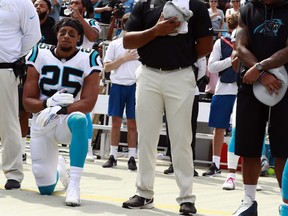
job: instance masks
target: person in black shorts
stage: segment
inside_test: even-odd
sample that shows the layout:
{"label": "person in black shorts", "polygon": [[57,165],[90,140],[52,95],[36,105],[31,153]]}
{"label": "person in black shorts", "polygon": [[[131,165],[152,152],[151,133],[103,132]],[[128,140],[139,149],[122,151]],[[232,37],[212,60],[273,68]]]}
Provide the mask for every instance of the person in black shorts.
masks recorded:
{"label": "person in black shorts", "polygon": [[[244,187],[244,198],[238,210],[233,214],[234,216],[257,215],[257,203],[255,198],[257,183],[261,170],[261,163],[260,159],[267,122],[271,151],[272,154],[275,158],[275,171],[280,189],[283,170],[288,154],[288,123],[288,116],[287,112],[288,102],[288,94],[286,93],[281,101],[272,107],[265,105],[256,99],[253,93],[253,84],[259,79],[270,94],[277,94],[278,90],[282,87],[281,83],[274,75],[269,72],[270,69],[277,68],[284,65],[287,66],[288,60],[288,2],[283,0],[254,0],[249,3],[240,9],[239,26],[237,30],[236,47],[237,54],[241,64],[238,87],[236,119],[236,128],[235,153],[243,157],[242,167],[242,171]],[[266,44],[270,46],[264,46]]]}

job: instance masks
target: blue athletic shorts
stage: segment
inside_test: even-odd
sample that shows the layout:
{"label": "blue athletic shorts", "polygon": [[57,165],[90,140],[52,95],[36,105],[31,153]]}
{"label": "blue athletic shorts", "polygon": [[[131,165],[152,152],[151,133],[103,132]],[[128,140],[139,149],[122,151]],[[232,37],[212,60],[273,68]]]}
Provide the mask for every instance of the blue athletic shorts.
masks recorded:
{"label": "blue athletic shorts", "polygon": [[236,95],[214,95],[212,98],[210,109],[209,120],[209,127],[225,129],[229,127],[230,119],[231,114],[232,112],[236,97]]}
{"label": "blue athletic shorts", "polygon": [[108,107],[108,115],[111,116],[117,116],[122,118],[123,116],[124,108],[126,108],[126,118],[129,119],[135,119],[135,98],[136,84],[130,85],[132,86],[127,86],[115,84],[112,83],[110,90],[109,102]]}

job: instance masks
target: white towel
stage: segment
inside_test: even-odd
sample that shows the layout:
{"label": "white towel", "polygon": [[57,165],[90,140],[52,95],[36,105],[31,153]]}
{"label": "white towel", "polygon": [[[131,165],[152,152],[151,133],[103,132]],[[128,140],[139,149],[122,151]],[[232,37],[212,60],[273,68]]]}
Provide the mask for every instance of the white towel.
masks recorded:
{"label": "white towel", "polygon": [[167,19],[174,16],[177,16],[179,21],[181,22],[181,25],[178,30],[178,33],[176,33],[170,34],[168,35],[174,36],[178,34],[179,33],[182,34],[186,34],[188,31],[188,23],[189,19],[193,16],[193,12],[190,10],[189,9],[189,0],[171,0],[173,1],[169,1],[164,5],[163,12],[164,18]]}

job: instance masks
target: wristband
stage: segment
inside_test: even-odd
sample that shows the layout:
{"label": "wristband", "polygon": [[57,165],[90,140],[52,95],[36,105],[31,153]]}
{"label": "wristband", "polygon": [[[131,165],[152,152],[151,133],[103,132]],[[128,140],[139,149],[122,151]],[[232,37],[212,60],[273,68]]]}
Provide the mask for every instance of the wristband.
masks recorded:
{"label": "wristband", "polygon": [[266,72],[267,71],[263,71],[259,74],[259,78],[261,78]]}
{"label": "wristband", "polygon": [[47,100],[43,100],[43,107],[46,108],[47,108]]}
{"label": "wristband", "polygon": [[56,113],[59,114],[64,114],[64,115],[68,113],[67,108],[68,107],[63,107]]}

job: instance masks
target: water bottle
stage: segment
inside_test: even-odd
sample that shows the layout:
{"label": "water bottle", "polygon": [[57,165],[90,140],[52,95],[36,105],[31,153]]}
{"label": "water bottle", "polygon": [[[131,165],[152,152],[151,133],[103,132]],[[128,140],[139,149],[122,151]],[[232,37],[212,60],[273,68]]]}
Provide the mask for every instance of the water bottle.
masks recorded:
{"label": "water bottle", "polygon": [[64,15],[68,16],[72,14],[74,11],[69,8],[66,8],[64,11]]}

